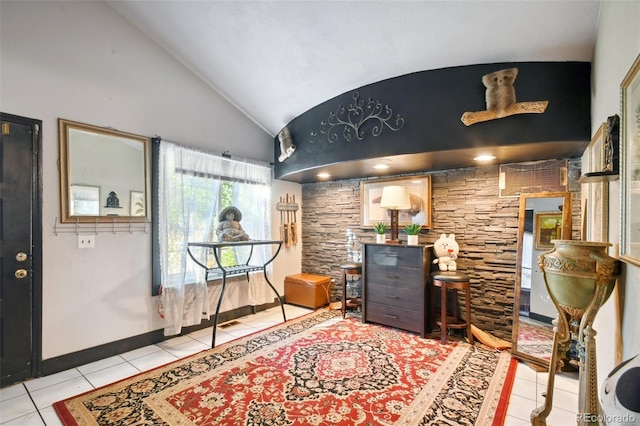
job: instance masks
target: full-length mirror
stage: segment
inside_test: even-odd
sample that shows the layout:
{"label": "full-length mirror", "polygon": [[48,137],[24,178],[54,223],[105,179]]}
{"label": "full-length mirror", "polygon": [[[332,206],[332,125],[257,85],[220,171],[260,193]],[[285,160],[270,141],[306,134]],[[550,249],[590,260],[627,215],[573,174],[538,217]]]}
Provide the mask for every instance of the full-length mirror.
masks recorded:
{"label": "full-length mirror", "polygon": [[557,315],[557,311],[547,291],[543,276],[537,262],[539,255],[554,248],[550,240],[557,239],[571,239],[572,223],[571,193],[545,193],[525,194],[520,196],[518,239],[518,247],[512,342],[512,355],[518,358],[547,368],[552,353],[553,330],[552,321]]}
{"label": "full-length mirror", "polygon": [[150,180],[148,163],[149,159],[150,140],[146,137],[62,119],[59,120],[60,190],[61,222],[136,222],[149,220],[148,194]]}

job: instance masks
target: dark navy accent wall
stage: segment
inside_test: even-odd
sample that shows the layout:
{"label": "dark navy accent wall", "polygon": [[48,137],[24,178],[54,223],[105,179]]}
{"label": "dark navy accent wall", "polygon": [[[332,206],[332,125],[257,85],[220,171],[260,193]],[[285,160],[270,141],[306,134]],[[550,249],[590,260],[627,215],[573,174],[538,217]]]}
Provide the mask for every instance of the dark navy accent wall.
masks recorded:
{"label": "dark navy accent wall", "polygon": [[[288,125],[296,150],[291,157],[281,164],[278,160],[280,153],[278,137],[274,139],[275,177],[282,178],[300,171],[334,163],[405,154],[483,147],[509,146],[542,142],[588,142],[590,138],[590,63],[578,62],[527,62],[523,63],[498,63],[465,66],[418,72],[378,82],[346,92],[311,109],[291,121]],[[341,105],[345,107],[352,103],[354,92],[359,92],[359,100],[366,102],[370,98],[391,108],[394,117],[399,114],[404,120],[404,126],[396,133],[385,127],[379,136],[373,138],[370,128],[366,127],[364,140],[345,141],[340,135],[335,143],[329,143],[320,131],[322,122]],[[465,126],[460,119],[464,112],[486,110],[485,89],[481,76],[496,71],[514,67],[519,69],[514,86],[517,102],[548,101],[548,106],[544,114],[521,114]],[[311,132],[317,132],[316,143],[310,142]]]}

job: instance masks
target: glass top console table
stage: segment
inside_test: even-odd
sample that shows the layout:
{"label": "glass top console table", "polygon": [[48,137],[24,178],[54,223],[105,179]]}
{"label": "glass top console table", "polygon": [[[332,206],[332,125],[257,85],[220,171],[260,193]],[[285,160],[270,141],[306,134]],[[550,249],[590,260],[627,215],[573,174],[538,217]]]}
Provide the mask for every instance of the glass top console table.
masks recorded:
{"label": "glass top console table", "polygon": [[[283,243],[281,240],[248,240],[250,241],[226,242],[189,242],[187,251],[192,260],[205,270],[205,277],[207,281],[220,279],[222,285],[219,295],[213,320],[212,343],[212,348],[215,347],[215,341],[218,317],[222,299],[225,291],[227,278],[245,275],[249,281],[249,273],[262,271],[266,282],[277,296],[282,312],[284,322],[287,321],[281,296],[269,280],[266,270],[267,266],[272,263],[279,253]],[[254,247],[263,245],[271,245],[276,247],[271,257],[265,262],[252,262]],[[244,248],[240,254],[238,250],[234,250],[237,261],[229,266],[224,266],[222,260],[222,250],[229,248],[233,249]],[[242,261],[237,255],[243,256]],[[212,254],[214,259],[209,259]]]}

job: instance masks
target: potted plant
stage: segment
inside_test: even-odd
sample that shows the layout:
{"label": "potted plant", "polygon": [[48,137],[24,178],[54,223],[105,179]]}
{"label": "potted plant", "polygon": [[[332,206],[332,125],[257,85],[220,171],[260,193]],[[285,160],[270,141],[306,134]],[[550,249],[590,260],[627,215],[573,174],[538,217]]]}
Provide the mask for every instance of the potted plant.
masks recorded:
{"label": "potted plant", "polygon": [[378,223],[373,225],[374,230],[376,234],[376,243],[385,243],[386,239],[385,233],[389,227],[387,224],[380,222]]}
{"label": "potted plant", "polygon": [[408,239],[407,243],[410,245],[418,245],[418,235],[421,231],[422,229],[422,225],[416,223],[412,223],[405,226],[404,229],[405,233],[408,235]]}

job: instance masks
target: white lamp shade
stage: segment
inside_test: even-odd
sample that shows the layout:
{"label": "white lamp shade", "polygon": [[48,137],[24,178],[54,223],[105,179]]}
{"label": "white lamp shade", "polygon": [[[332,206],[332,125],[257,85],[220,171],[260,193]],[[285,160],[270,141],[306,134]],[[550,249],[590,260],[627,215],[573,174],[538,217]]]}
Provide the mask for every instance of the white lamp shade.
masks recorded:
{"label": "white lamp shade", "polygon": [[380,205],[381,209],[382,208],[394,210],[405,210],[411,208],[410,196],[409,191],[407,187],[397,186],[387,186],[383,188]]}

